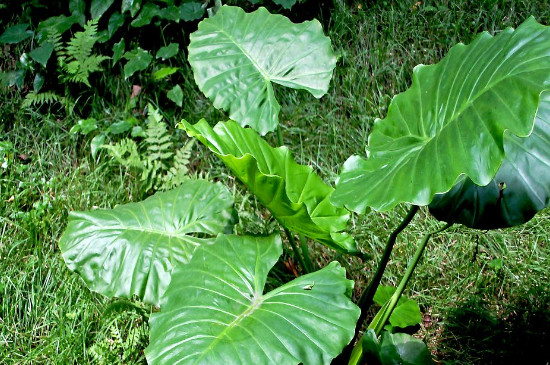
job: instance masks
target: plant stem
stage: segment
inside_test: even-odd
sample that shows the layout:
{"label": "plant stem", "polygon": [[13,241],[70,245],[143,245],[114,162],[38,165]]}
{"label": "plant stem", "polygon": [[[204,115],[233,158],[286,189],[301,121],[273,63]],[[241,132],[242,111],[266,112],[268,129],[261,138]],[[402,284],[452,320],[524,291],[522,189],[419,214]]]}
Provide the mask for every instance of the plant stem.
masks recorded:
{"label": "plant stem", "polygon": [[447,229],[453,225],[452,223],[447,223],[445,226],[437,230],[427,233],[422,239],[411,261],[408,266],[406,271],[398,287],[395,292],[392,296],[389,303],[387,308],[384,312],[381,319],[378,323],[374,330],[377,336],[378,336],[391,315],[401,296],[413,273],[416,267],[431,236]]}
{"label": "plant stem", "polygon": [[302,256],[301,256],[296,244],[293,234],[286,228],[284,228],[285,234],[286,234],[294,253],[295,259],[296,260],[297,260],[304,271],[304,272],[309,273],[308,267],[306,265]]}
{"label": "plant stem", "polygon": [[413,218],[419,209],[419,206],[413,205],[409,210],[406,216],[397,228],[389,236],[381,259],[379,263],[375,274],[369,285],[360,298],[358,304],[361,310],[360,316],[356,325],[355,334],[351,342],[346,347],[342,353],[343,359],[348,359],[352,352],[354,343],[359,335],[359,332],[366,317],[369,309],[373,301],[374,296],[379,285],[389,259],[398,234],[406,228]]}
{"label": "plant stem", "polygon": [[[285,233],[287,236],[292,248],[294,252],[295,260],[299,261],[300,265],[304,271],[304,272],[309,273],[313,271],[313,266],[309,254],[307,246],[307,240],[301,235],[299,235],[302,254],[302,256],[299,252],[295,241],[294,236],[286,227],[284,227]],[[279,147],[283,145],[283,140],[282,131],[280,125],[278,125],[276,130],[278,143]],[[305,256],[306,261],[303,260]]]}
{"label": "plant stem", "polygon": [[307,265],[307,270],[308,272],[312,272],[314,271],[314,267],[310,257],[308,245],[307,238],[301,234],[299,234],[299,239],[302,252],[302,255],[305,260],[305,264]]}

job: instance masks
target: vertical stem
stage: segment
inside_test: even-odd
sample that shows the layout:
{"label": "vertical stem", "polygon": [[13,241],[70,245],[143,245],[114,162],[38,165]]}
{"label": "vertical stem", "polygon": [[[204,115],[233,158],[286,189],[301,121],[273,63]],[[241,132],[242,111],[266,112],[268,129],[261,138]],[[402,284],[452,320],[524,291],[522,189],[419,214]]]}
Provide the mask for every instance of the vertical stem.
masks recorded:
{"label": "vertical stem", "polygon": [[356,325],[355,334],[351,342],[346,347],[338,359],[349,359],[352,352],[354,343],[358,337],[361,328],[370,307],[373,301],[374,296],[379,285],[389,259],[398,234],[405,229],[412,220],[420,208],[414,204],[409,210],[406,216],[397,228],[389,236],[381,259],[379,263],[375,274],[369,285],[360,298],[358,304],[361,310],[361,313]]}
{"label": "vertical stem", "polygon": [[307,272],[313,272],[314,270],[313,264],[310,257],[307,239],[306,237],[300,234],[299,235],[300,246],[301,248],[303,257],[307,266]]}
{"label": "vertical stem", "polygon": [[388,262],[394,245],[396,241],[397,236],[408,226],[419,209],[419,206],[412,205],[406,216],[397,228],[389,235],[385,249],[374,276],[368,287],[363,293],[357,305],[361,308],[361,315],[357,324],[356,332],[356,336],[366,316],[368,310],[373,301],[374,296],[379,285]]}
{"label": "vertical stem", "polygon": [[286,234],[294,253],[295,259],[296,260],[297,260],[304,271],[304,272],[309,273],[308,267],[306,265],[297,247],[293,234],[286,228],[284,228]]}
{"label": "vertical stem", "polygon": [[419,261],[428,242],[432,235],[443,231],[449,228],[453,223],[448,223],[442,228],[432,232],[427,233],[422,239],[411,261],[408,266],[406,271],[398,287],[395,292],[390,299],[390,301],[386,310],[384,310],[383,314],[380,320],[374,330],[377,336],[379,335],[385,324],[391,315],[401,296],[413,273]]}
{"label": "vertical stem", "polygon": [[[304,271],[304,272],[308,273],[312,272],[313,268],[309,254],[307,246],[307,242],[301,234],[300,237],[300,243],[302,252],[302,256],[298,250],[294,237],[288,229],[284,226],[285,233],[287,236],[294,252],[295,260],[299,261],[300,265]],[[278,125],[276,130],[278,145],[281,146],[283,145],[283,140],[282,131],[280,125]],[[304,261],[304,256],[305,258],[306,261]]]}

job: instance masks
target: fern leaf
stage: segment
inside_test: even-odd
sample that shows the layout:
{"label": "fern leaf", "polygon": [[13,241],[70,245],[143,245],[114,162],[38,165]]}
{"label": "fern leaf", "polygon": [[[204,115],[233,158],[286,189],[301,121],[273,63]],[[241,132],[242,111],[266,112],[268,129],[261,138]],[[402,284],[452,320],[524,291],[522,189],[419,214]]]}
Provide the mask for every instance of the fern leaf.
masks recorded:
{"label": "fern leaf", "polygon": [[25,97],[21,105],[24,108],[31,107],[39,105],[48,104],[59,103],[66,104],[66,98],[63,97],[50,91],[46,92],[37,93],[31,90]]}
{"label": "fern leaf", "polygon": [[176,187],[180,185],[185,181],[189,179],[189,171],[188,166],[190,161],[192,148],[195,140],[191,139],[182,147],[176,151],[174,158],[172,167],[169,169],[163,178],[163,182],[159,190],[169,190]]}
{"label": "fern leaf", "polygon": [[96,55],[92,54],[93,48],[98,39],[97,32],[97,20],[90,20],[84,27],[84,31],[76,33],[67,44],[64,49],[60,50],[58,60],[60,67],[64,74],[60,76],[61,81],[79,82],[91,86],[88,79],[90,73],[102,70],[100,64],[104,61],[111,58],[103,55]]}
{"label": "fern leaf", "polygon": [[147,159],[150,161],[159,161],[165,169],[169,168],[166,161],[173,157],[174,153],[173,143],[167,129],[167,125],[161,121],[162,117],[159,117],[159,114],[152,114],[153,117],[150,116],[148,126],[146,130],[146,137],[144,141],[147,152]]}
{"label": "fern leaf", "polygon": [[113,145],[104,145],[100,148],[106,149],[109,156],[113,158],[120,164],[128,168],[135,168],[142,171],[146,169],[145,163],[142,160],[136,143],[133,139],[126,138]]}

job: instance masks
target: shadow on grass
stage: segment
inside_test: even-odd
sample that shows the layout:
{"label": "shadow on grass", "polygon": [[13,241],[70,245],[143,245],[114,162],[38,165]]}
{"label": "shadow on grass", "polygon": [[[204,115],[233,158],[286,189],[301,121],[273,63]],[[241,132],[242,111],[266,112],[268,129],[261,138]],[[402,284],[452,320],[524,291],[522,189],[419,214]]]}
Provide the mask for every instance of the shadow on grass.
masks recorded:
{"label": "shadow on grass", "polygon": [[438,351],[443,364],[505,364],[546,365],[550,364],[550,291],[545,288],[533,290],[515,299],[511,303],[501,310],[496,310],[494,304],[490,305],[478,297],[450,311],[447,318]]}

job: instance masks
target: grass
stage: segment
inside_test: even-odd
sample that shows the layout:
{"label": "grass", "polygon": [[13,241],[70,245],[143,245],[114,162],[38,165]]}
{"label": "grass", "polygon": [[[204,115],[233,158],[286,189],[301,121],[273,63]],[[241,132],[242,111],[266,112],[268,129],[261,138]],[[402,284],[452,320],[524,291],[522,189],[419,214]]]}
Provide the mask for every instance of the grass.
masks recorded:
{"label": "grass", "polygon": [[[225,117],[197,90],[183,56],[177,62],[184,67],[178,76],[184,90],[184,107],[178,111],[165,99],[164,84],[151,82],[145,75],[130,82],[119,77],[97,76],[93,92],[78,88],[76,114],[66,116],[63,110],[51,109],[19,110],[20,95],[12,89],[0,91],[0,141],[10,142],[14,148],[8,155],[8,166],[0,171],[0,364],[144,363],[143,350],[147,343],[147,323],[141,313],[151,309],[141,306],[117,310],[119,304],[89,291],[78,277],[66,269],[57,245],[70,211],[112,206],[142,199],[138,175],[110,163],[104,154],[90,157],[90,137],[69,134],[69,129],[80,118],[95,117],[106,125],[142,111],[148,100],[158,104],[171,122],[183,117],[193,122],[205,116],[212,123]],[[456,1],[433,7],[427,2],[419,6],[412,1],[396,3],[380,2],[336,3],[330,17],[322,19],[340,57],[329,93],[319,101],[304,92],[275,89],[282,106],[280,118],[285,142],[299,161],[312,165],[326,181],[333,182],[342,163],[352,154],[362,154],[374,119],[384,116],[393,95],[408,88],[413,67],[419,63],[430,64],[439,61],[453,44],[471,42],[476,33],[486,30],[494,34],[508,26],[516,26],[532,13],[541,23],[550,24],[550,6],[544,1]],[[545,349],[550,341],[550,311],[548,226],[549,211],[544,211],[523,227],[484,233],[456,226],[432,239],[406,293],[420,302],[424,318],[420,331],[438,362],[446,364],[514,364],[520,361],[545,365],[550,359]],[[314,261],[319,267],[334,259],[340,260],[356,283],[356,297],[373,274],[386,237],[407,211],[403,206],[385,214],[370,212],[363,216],[354,216],[350,230],[370,258],[364,262],[339,256],[317,244],[310,243]],[[233,189],[237,206],[242,208],[237,232],[263,233],[277,228],[261,219],[267,213],[204,148],[196,143],[196,158],[190,167],[193,173],[208,170],[209,178],[223,181]],[[396,286],[422,234],[439,226],[423,209],[399,239],[382,283]],[[274,286],[290,279],[293,274],[280,262],[267,283]],[[141,84],[146,90],[132,106],[130,97],[132,82]],[[292,256],[287,249],[284,260]],[[277,138],[268,136],[273,145]]]}

